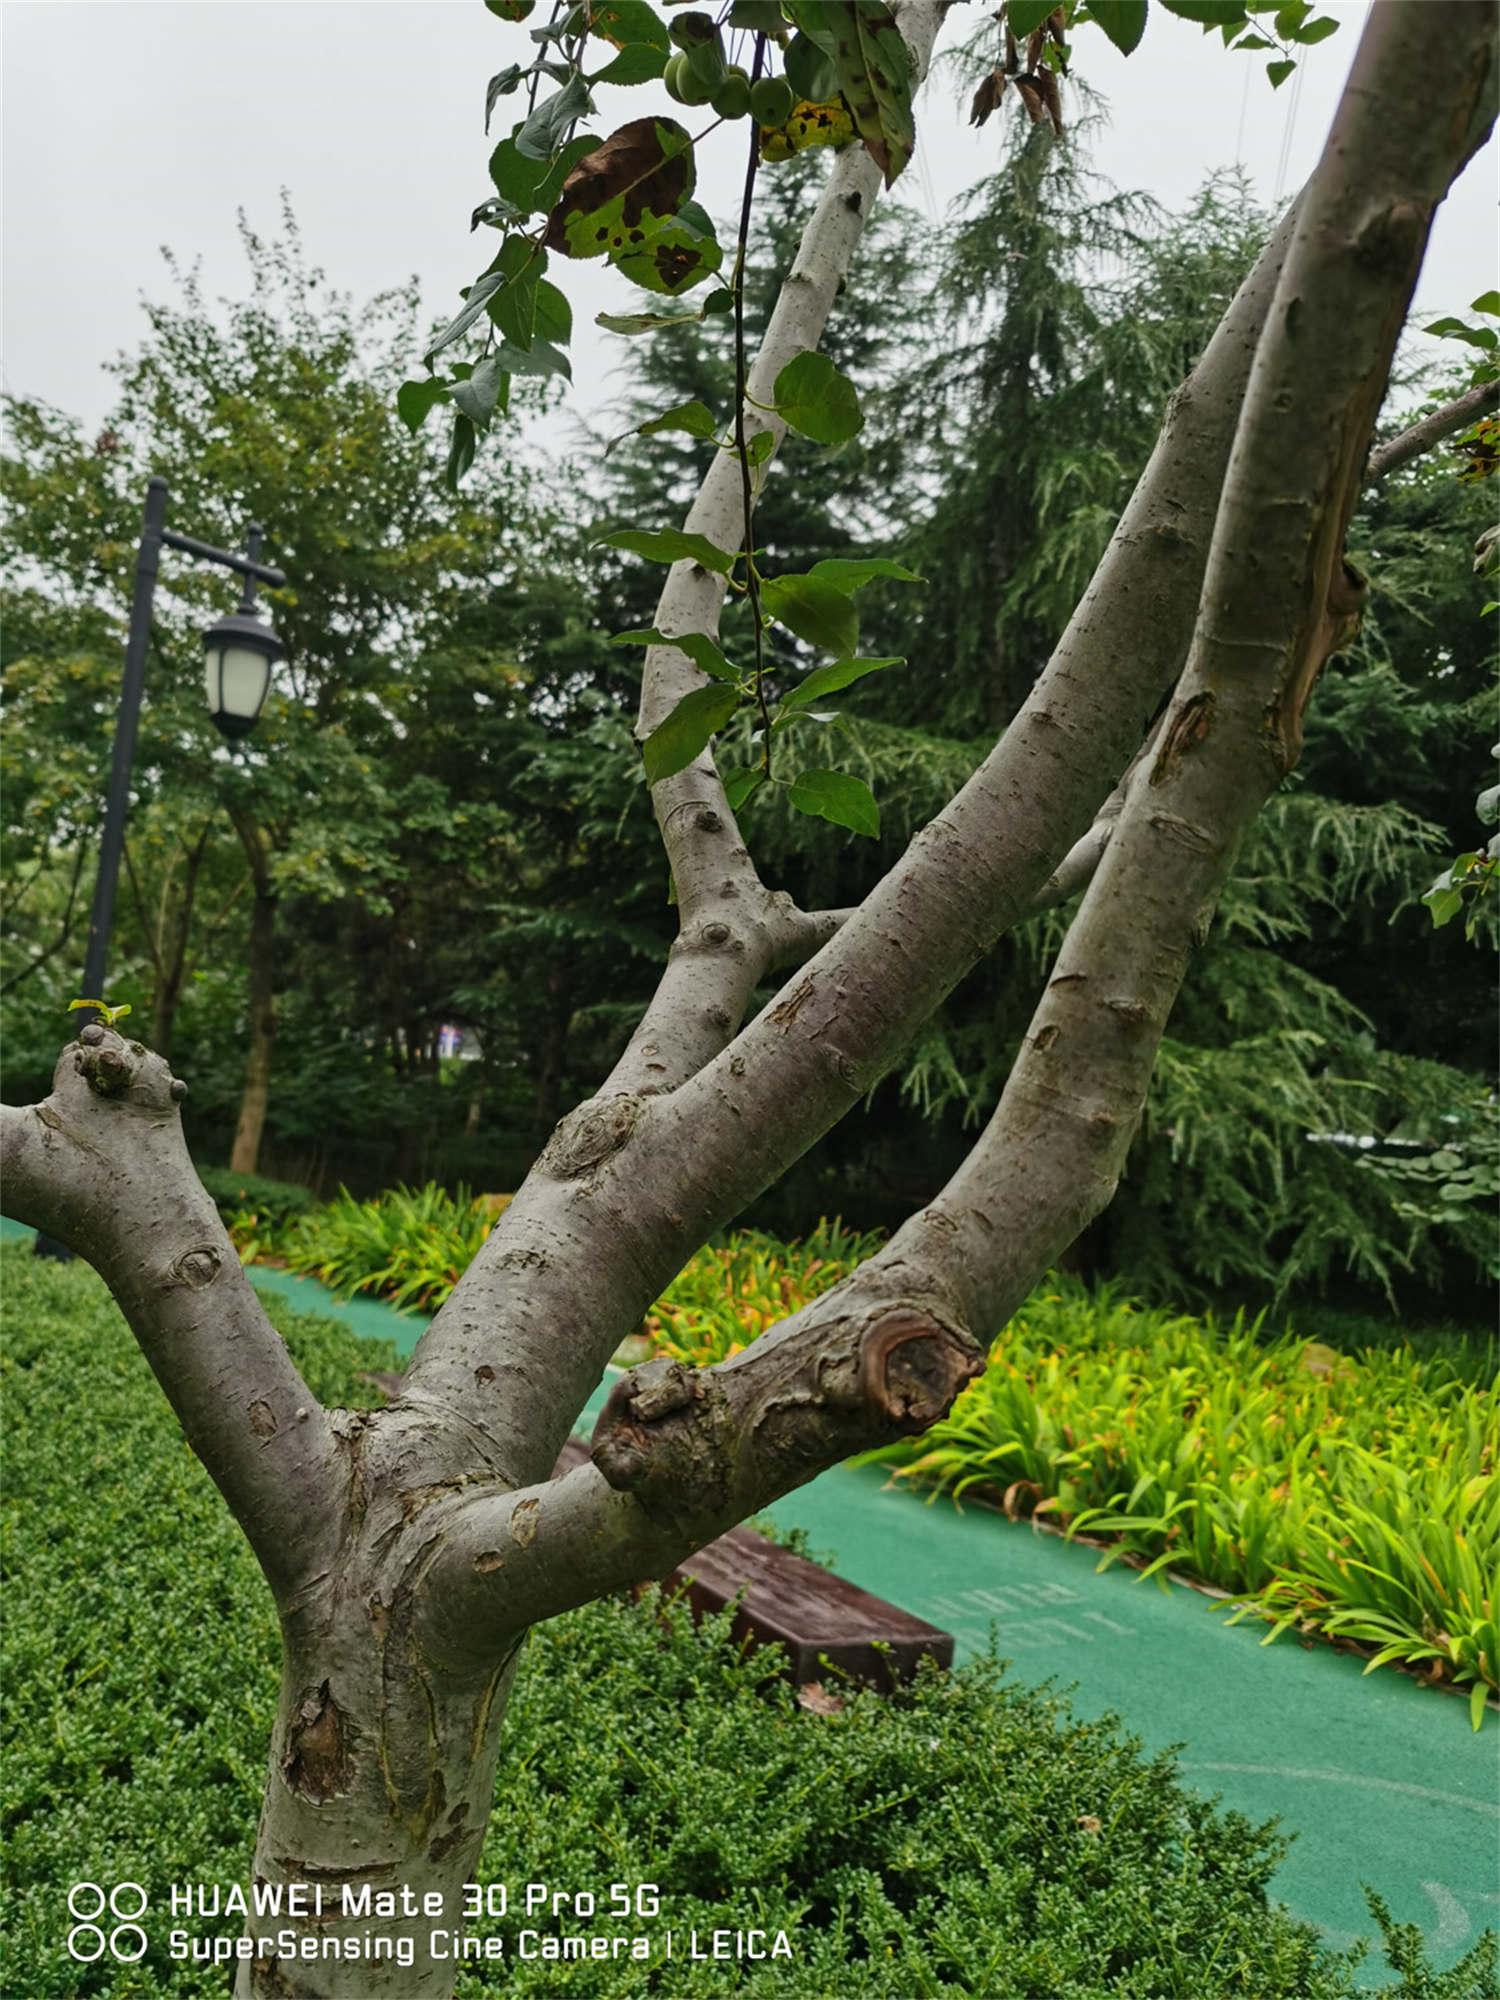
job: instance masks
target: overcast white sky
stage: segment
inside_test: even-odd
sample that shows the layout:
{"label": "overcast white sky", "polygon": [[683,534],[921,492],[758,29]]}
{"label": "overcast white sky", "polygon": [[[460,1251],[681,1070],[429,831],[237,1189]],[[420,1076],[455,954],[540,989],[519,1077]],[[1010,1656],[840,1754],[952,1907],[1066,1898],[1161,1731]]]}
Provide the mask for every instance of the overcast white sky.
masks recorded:
{"label": "overcast white sky", "polygon": [[[309,253],[336,284],[362,297],[417,272],[432,312],[445,312],[493,254],[493,235],[469,236],[466,218],[489,191],[482,102],[487,77],[530,47],[525,30],[503,25],[473,0],[10,0],[3,6],[4,380],[9,391],[48,399],[93,423],[109,408],[113,386],[99,365],[145,333],[139,294],[167,292],[157,246],[168,243],[185,262],[201,255],[210,293],[242,290],[246,279],[233,224],[240,205],[259,230],[275,232],[281,186],[290,191]],[[1079,67],[1110,102],[1112,123],[1094,157],[1108,177],[1179,206],[1212,168],[1242,161],[1266,200],[1298,186],[1316,159],[1365,14],[1364,0],[1323,0],[1342,30],[1304,54],[1302,75],[1273,94],[1260,59],[1232,55],[1196,28],[1155,11],[1142,48],[1127,62],[1093,30],[1078,38]],[[1496,281],[1496,153],[1491,143],[1440,214],[1416,304],[1424,317],[1458,309]],[[942,84],[920,114],[921,151],[902,188],[933,216],[996,159],[996,124],[972,133]],[[579,405],[595,409],[610,396],[607,375],[621,344],[593,333],[575,352]],[[581,317],[642,295],[589,265],[586,299],[566,275]],[[741,167],[738,133],[721,170],[706,172],[700,194],[723,217]],[[649,105],[641,92],[600,92],[602,118],[638,116]],[[948,33],[966,33],[992,7],[956,7]]]}

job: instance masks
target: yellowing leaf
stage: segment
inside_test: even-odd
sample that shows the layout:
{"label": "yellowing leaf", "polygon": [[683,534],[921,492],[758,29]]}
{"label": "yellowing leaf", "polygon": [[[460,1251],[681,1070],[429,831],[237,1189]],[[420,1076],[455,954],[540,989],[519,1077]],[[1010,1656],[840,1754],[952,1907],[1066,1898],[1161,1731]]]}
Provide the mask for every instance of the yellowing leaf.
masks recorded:
{"label": "yellowing leaf", "polygon": [[841,97],[823,103],[799,102],[782,128],[762,128],[761,151],[763,159],[774,163],[786,160],[795,153],[818,146],[841,147],[854,141],[855,129],[847,106]]}

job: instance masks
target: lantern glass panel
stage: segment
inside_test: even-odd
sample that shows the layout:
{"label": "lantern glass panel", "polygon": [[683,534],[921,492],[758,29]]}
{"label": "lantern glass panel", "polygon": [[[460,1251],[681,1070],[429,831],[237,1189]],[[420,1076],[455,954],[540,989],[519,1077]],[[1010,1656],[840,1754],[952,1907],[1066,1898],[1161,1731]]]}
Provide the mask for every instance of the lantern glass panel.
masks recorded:
{"label": "lantern glass panel", "polygon": [[269,686],[271,663],[263,650],[230,640],[209,643],[205,657],[205,686],[210,709],[221,723],[236,722],[248,730],[258,716]]}

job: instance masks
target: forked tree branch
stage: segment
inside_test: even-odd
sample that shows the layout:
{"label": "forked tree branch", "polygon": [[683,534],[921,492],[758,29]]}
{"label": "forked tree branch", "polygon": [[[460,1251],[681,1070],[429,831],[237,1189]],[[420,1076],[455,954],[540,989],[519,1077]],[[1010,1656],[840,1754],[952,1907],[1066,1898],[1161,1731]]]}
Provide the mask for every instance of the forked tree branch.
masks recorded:
{"label": "forked tree branch", "polygon": [[1289,239],[1290,218],[1281,223],[1169,411],[1161,437],[1085,597],[1027,703],[987,762],[803,972],[722,1054],[668,1096],[601,1095],[567,1118],[417,1348],[393,1422],[420,1424],[427,1451],[448,1435],[455,1474],[480,1463],[520,1487],[544,1478],[611,1352],[700,1243],[775,1178],[866,1091],[942,998],[1008,926],[1019,919],[1128,763],[1188,651],[1223,476],[1254,349]]}
{"label": "forked tree branch", "polygon": [[[953,1183],[850,1278],[731,1360],[704,1371],[656,1361],[617,1382],[595,1434],[592,1464],[545,1488],[454,1503],[441,1570],[450,1646],[492,1644],[514,1623],[666,1568],[736,1519],[862,1444],[930,1424],[982,1362],[983,1348],[1051,1259],[1110,1197],[1142,1108],[1164,1022],[1250,822],[1299,755],[1302,712],[1321,664],[1348,633],[1359,603],[1342,561],[1342,538],[1362,483],[1363,456],[1437,203],[1494,118],[1495,55],[1489,18],[1462,0],[1432,0],[1423,16],[1393,0],[1377,0],[1294,238],[1258,352],[1220,509],[1189,661],[1145,782],[1133,785],[993,1121]],[[1424,62],[1428,89],[1414,98],[1404,81]]]}

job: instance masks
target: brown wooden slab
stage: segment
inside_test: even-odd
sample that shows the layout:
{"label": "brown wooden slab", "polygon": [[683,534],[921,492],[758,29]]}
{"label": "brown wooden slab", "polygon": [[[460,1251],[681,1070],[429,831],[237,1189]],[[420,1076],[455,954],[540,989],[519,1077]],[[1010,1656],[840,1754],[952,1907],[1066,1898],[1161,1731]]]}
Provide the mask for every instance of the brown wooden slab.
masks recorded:
{"label": "brown wooden slab", "polygon": [[[695,1613],[718,1612],[739,1598],[731,1630],[750,1647],[779,1644],[788,1656],[787,1672],[799,1685],[823,1679],[830,1668],[887,1692],[914,1676],[922,1658],[931,1657],[943,1668],[952,1667],[954,1637],[773,1542],[752,1529],[739,1526],[687,1559],[664,1583],[668,1590],[684,1590]],[[553,1474],[555,1478],[589,1460],[588,1441],[575,1435],[564,1448]]]}

